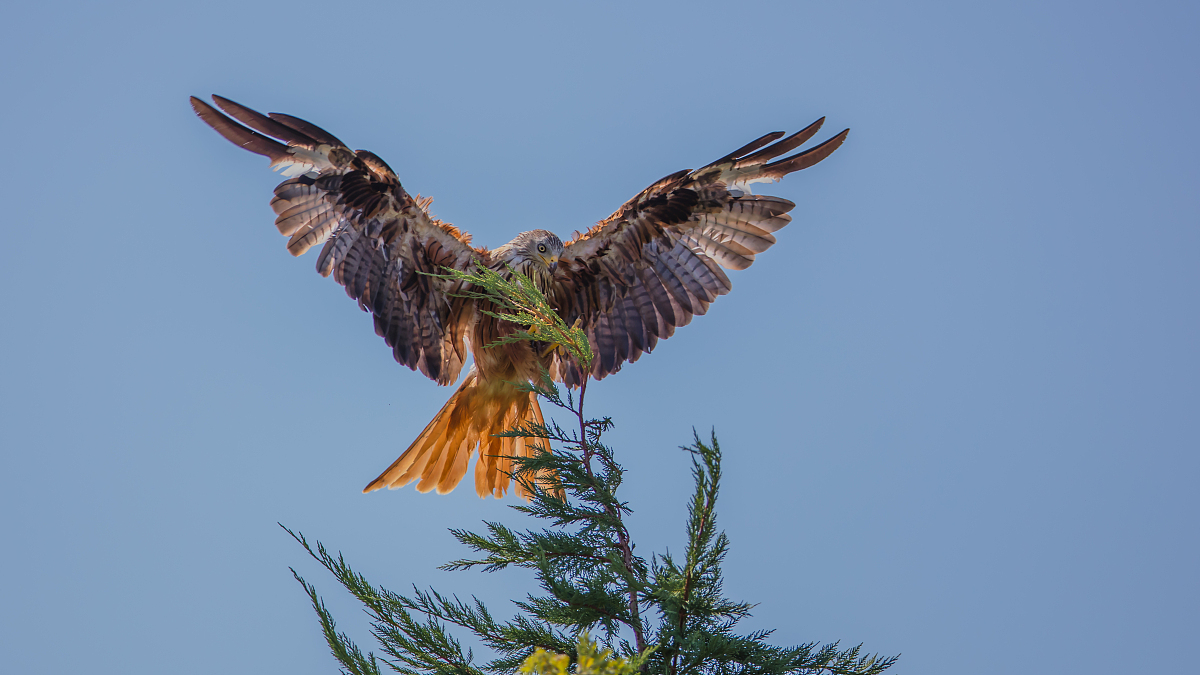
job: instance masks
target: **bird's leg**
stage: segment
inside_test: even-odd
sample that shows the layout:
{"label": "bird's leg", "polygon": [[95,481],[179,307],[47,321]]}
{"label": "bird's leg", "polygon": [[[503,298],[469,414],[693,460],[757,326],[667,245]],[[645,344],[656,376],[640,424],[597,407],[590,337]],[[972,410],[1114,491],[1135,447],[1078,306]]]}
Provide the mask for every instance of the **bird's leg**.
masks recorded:
{"label": "bird's leg", "polygon": [[[545,358],[549,355],[556,349],[563,346],[560,342],[551,342],[541,354],[541,358]],[[576,319],[571,328],[572,330],[577,329],[581,326],[582,317]]]}

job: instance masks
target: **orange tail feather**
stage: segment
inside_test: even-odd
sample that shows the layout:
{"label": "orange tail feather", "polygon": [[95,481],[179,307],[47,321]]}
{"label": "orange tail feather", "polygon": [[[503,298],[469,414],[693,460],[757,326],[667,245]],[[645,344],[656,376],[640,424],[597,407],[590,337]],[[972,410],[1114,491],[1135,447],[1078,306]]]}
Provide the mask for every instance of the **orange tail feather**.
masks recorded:
{"label": "orange tail feather", "polygon": [[[395,489],[419,479],[417,490],[424,493],[435,489],[440,495],[452,491],[466,474],[471,455],[478,449],[480,454],[475,467],[476,492],[481,497],[503,497],[509,487],[512,468],[509,456],[531,456],[534,449],[528,439],[494,436],[521,424],[545,423],[536,396],[505,383],[482,383],[473,369],[462,384],[404,453],[378,477],[363,489],[364,493],[384,488]],[[516,494],[528,500],[530,496],[518,481]]]}

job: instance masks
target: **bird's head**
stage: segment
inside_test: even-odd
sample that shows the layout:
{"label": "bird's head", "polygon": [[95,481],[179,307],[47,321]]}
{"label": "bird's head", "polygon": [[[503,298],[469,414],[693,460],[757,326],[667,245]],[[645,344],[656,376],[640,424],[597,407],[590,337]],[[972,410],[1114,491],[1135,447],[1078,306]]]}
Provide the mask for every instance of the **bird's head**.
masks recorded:
{"label": "bird's head", "polygon": [[516,270],[538,281],[551,277],[556,269],[564,248],[562,241],[554,233],[540,229],[521,233],[504,247],[504,260]]}

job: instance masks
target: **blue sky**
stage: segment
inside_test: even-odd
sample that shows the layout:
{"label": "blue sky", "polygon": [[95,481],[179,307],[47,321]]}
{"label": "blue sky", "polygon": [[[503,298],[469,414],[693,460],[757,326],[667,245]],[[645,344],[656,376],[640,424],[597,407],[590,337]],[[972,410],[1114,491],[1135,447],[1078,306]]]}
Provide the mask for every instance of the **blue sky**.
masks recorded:
{"label": "blue sky", "polygon": [[448,496],[358,492],[410,442],[450,393],[398,365],[343,290],[286,253],[267,205],[276,182],[264,159],[236,149],[192,116],[186,97],[219,93],[252,107],[302,116],[388,161],[410,191],[435,196],[433,211],[493,247],[535,226],[566,234],[588,226],[661,175],[705,163],[772,129],[793,131],[824,115],[828,132],[852,128],[848,142],[826,162],[759,191],[795,200],[794,221],[749,271],[731,274],[735,290],[650,355],[588,391],[593,413],[614,416],[635,536],[646,552],[681,546],[689,462],[676,447],[714,426],[727,457],[720,521],[732,540],[726,591],[758,605],[748,628],[775,628],[778,643],[838,640],[902,658],[894,673],[1186,671],[1200,622],[1198,413],[1200,409],[1200,192],[1198,104],[1200,10],[1192,3],[673,3],[542,4],[216,3],[23,3],[0,26],[5,244],[0,247],[0,542],[0,671],[31,673],[335,672],[304,595],[286,568],[293,565],[321,589],[345,629],[367,641],[363,616],[275,524],[281,522],[342,551],[369,579],[400,590],[415,584],[487,599],[501,615],[533,585],[529,575],[436,572],[435,565],[462,554],[445,530],[493,519],[520,526],[518,514],[463,489]]}

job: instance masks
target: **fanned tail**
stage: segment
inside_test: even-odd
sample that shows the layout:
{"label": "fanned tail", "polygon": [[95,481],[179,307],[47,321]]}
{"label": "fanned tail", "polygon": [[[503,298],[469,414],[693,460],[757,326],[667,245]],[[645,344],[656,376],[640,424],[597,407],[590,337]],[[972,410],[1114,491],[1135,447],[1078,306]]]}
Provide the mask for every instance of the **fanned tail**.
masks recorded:
{"label": "fanned tail", "polygon": [[[480,454],[475,467],[476,492],[481,498],[490,495],[499,498],[505,496],[513,469],[511,457],[528,457],[533,455],[536,443],[534,439],[495,436],[520,425],[545,423],[535,394],[522,391],[507,382],[481,383],[473,368],[462,384],[404,453],[378,477],[363,489],[364,494],[382,488],[397,489],[419,478],[416,488],[420,493],[435,490],[439,495],[451,492],[465,476],[471,455],[478,449]],[[527,500],[532,497],[519,480],[516,486],[517,495]]]}

